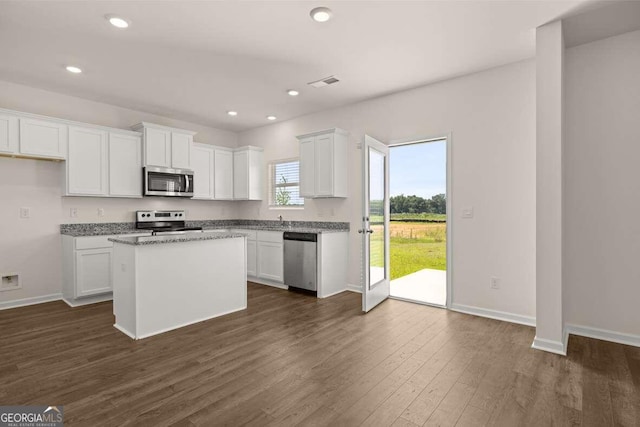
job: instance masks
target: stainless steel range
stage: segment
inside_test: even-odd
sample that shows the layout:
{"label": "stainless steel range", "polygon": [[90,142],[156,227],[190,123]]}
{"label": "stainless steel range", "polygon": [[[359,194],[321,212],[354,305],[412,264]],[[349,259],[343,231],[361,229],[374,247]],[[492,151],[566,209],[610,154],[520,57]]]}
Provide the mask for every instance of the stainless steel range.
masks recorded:
{"label": "stainless steel range", "polygon": [[184,234],[188,232],[201,232],[203,227],[186,227],[186,216],[185,211],[161,211],[157,210],[155,211],[136,211],[136,228],[140,230],[153,231],[152,235],[165,234]]}

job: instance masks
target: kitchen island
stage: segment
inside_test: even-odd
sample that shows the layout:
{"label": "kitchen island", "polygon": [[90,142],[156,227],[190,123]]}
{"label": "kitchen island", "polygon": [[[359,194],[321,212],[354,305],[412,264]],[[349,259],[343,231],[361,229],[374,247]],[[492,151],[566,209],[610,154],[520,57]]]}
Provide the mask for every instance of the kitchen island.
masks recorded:
{"label": "kitchen island", "polygon": [[120,236],[108,239],[113,243],[113,303],[115,319],[114,327],[134,339],[140,339],[247,308],[246,236],[240,233],[224,232],[205,233],[188,233],[179,235],[134,237]]}

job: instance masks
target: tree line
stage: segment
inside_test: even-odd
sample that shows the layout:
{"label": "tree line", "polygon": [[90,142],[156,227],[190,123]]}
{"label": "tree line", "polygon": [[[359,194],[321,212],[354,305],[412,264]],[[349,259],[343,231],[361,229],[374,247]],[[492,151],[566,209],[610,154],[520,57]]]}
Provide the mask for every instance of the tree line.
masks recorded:
{"label": "tree line", "polygon": [[429,199],[427,199],[414,195],[406,196],[402,193],[401,195],[390,197],[390,213],[423,213],[446,214],[446,198],[445,194],[439,194],[435,195]]}

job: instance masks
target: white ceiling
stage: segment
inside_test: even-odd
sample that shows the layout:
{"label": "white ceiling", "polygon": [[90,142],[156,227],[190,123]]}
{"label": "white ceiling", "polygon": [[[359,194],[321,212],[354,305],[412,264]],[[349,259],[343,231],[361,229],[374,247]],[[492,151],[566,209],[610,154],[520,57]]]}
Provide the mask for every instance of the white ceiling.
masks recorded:
{"label": "white ceiling", "polygon": [[[279,121],[531,57],[535,54],[535,27],[583,8],[588,0],[564,1],[536,1],[89,1],[0,1],[0,79],[225,129],[239,131],[267,124],[266,115],[275,114]],[[329,6],[335,17],[323,25],[310,20],[309,10],[317,6]],[[129,29],[117,30],[104,19],[105,14],[120,14],[133,22]],[[320,89],[309,87],[307,83],[333,74],[341,78],[341,83]],[[85,71],[80,75],[72,75],[63,68],[69,64],[77,65]],[[285,93],[288,88],[300,89],[301,95],[293,99]],[[232,108],[240,112],[234,119],[225,113]]]}

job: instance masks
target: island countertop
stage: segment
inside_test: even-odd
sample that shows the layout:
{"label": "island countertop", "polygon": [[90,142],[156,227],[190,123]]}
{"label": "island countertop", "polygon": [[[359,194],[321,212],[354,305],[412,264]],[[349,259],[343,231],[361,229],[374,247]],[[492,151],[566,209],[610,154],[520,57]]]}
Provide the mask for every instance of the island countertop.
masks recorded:
{"label": "island countertop", "polygon": [[220,232],[214,231],[210,232],[190,232],[183,234],[162,235],[148,236],[119,236],[107,239],[112,242],[130,245],[142,245],[161,244],[209,240],[235,238],[246,237],[245,234],[235,232],[219,231]]}

